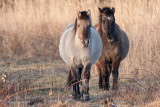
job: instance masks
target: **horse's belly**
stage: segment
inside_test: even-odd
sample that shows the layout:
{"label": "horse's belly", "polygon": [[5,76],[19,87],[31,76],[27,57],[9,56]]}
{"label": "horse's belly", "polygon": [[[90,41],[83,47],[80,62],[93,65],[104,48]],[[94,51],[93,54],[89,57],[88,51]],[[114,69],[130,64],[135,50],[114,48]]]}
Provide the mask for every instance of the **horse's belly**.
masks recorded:
{"label": "horse's belly", "polygon": [[77,44],[75,45],[73,41],[72,35],[70,35],[70,29],[66,29],[68,30],[66,31],[65,32],[62,36],[60,40],[59,50],[60,54],[60,55],[65,62],[66,63],[70,65],[74,64],[75,65],[79,67],[81,67],[81,66],[89,63],[93,64],[100,58],[102,51],[102,41],[98,33],[95,29],[91,28],[91,36],[89,44],[89,47],[85,48],[84,48],[80,45],[82,44],[78,45],[78,42],[74,42]]}
{"label": "horse's belly", "polygon": [[[69,36],[70,30],[69,31],[64,33],[60,39],[59,50],[60,55],[64,62],[68,64],[69,64],[73,63],[69,60],[71,59],[70,56],[71,56],[70,53],[69,48],[72,48],[68,45],[73,42],[70,42],[70,37],[69,39],[70,34]],[[69,42],[71,43],[68,43]]]}
{"label": "horse's belly", "polygon": [[125,34],[124,36],[123,40],[124,38],[122,45],[122,60],[127,56],[129,49],[129,40],[127,36]]}
{"label": "horse's belly", "polygon": [[103,45],[102,47],[102,41],[97,31],[95,30],[93,30],[92,34],[91,32],[92,36],[92,42],[91,55],[91,64],[93,64],[97,62],[100,57],[102,53],[102,49]]}
{"label": "horse's belly", "polygon": [[102,57],[103,57],[107,60],[109,60],[113,59],[117,56],[121,55],[121,52],[119,48],[118,44],[114,44],[110,45],[112,44],[107,44],[106,47],[103,48]]}

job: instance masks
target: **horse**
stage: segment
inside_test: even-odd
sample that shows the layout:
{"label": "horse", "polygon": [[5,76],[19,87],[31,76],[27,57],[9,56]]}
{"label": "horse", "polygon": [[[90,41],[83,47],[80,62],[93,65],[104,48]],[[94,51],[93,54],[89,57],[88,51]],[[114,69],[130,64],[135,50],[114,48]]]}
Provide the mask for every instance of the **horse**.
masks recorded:
{"label": "horse", "polygon": [[[61,57],[64,61],[64,62],[70,66],[70,70],[68,80],[67,84],[68,83],[70,86],[70,82],[71,83],[76,85],[73,85],[73,92],[72,94],[74,99],[77,99],[81,97],[82,94],[82,96],[84,101],[86,101],[90,99],[89,94],[89,83],[91,66],[97,62],[101,55],[102,51],[102,41],[98,33],[94,27],[92,26],[91,19],[91,11],[89,10],[87,11],[82,11],[78,13],[78,17],[74,20],[76,21],[68,27],[67,28],[63,33],[60,39],[59,48],[59,52]],[[82,92],[80,95],[79,81],[82,80]]]}
{"label": "horse", "polygon": [[95,65],[95,68],[97,72],[98,70],[99,80],[99,89],[108,90],[110,89],[109,81],[110,75],[112,72],[113,79],[113,83],[112,90],[117,90],[118,88],[118,77],[119,73],[118,69],[121,62],[127,55],[129,50],[129,40],[125,32],[120,28],[118,24],[115,23],[115,18],[114,14],[115,12],[115,8],[113,7],[107,7],[99,8],[98,6],[99,12],[99,21],[95,26],[95,27],[99,34],[102,40],[103,45],[103,49],[101,57],[99,59]]}

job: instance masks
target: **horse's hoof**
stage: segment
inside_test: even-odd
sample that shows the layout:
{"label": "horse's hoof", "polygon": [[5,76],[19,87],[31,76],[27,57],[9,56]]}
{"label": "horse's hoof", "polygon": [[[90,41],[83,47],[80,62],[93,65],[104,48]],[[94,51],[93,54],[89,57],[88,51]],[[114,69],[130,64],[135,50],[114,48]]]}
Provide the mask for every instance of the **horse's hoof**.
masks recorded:
{"label": "horse's hoof", "polygon": [[111,91],[107,88],[104,88],[101,90],[106,91]]}
{"label": "horse's hoof", "polygon": [[77,96],[77,100],[80,100],[81,96],[81,94],[78,94]]}
{"label": "horse's hoof", "polygon": [[80,100],[81,96],[80,94],[76,94],[78,95],[74,95],[73,98],[75,100]]}
{"label": "horse's hoof", "polygon": [[114,86],[113,85],[112,90],[118,90],[118,86]]}
{"label": "horse's hoof", "polygon": [[112,91],[118,91],[118,88],[112,88]]}
{"label": "horse's hoof", "polygon": [[106,87],[106,86],[101,89],[104,91],[109,91],[109,87]]}
{"label": "horse's hoof", "polygon": [[75,94],[73,95],[72,96],[72,97],[74,100],[77,99],[77,95]]}
{"label": "horse's hoof", "polygon": [[83,101],[89,101],[90,99],[89,94],[83,94]]}
{"label": "horse's hoof", "polygon": [[103,86],[99,85],[99,89],[103,89]]}

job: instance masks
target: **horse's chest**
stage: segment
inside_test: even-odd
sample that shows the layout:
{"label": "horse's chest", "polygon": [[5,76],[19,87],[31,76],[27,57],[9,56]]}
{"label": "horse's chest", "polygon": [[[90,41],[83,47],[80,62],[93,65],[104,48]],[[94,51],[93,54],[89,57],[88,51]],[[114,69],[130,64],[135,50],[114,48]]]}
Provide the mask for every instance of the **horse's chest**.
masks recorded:
{"label": "horse's chest", "polygon": [[103,52],[105,56],[107,59],[111,59],[119,55],[120,54],[119,51],[119,47],[117,43],[109,44],[111,43],[107,44],[103,47]]}
{"label": "horse's chest", "polygon": [[73,57],[73,65],[79,68],[83,67],[84,64],[90,63],[90,58],[87,56],[82,58],[77,57]]}
{"label": "horse's chest", "polygon": [[82,61],[82,59],[75,57],[73,57],[73,65],[80,68],[83,66]]}
{"label": "horse's chest", "polygon": [[72,57],[73,65],[77,67],[81,67],[85,64],[90,63],[90,58],[91,60],[89,53],[89,51],[77,51],[76,54],[71,55],[74,57]]}

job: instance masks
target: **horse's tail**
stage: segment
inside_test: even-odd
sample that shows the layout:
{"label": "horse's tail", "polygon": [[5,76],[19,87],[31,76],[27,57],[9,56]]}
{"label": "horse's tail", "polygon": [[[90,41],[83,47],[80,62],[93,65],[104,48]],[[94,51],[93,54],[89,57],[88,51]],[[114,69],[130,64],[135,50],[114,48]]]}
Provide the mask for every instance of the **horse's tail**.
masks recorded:
{"label": "horse's tail", "polygon": [[71,71],[70,69],[68,76],[66,87],[70,86],[72,83],[72,78]]}

